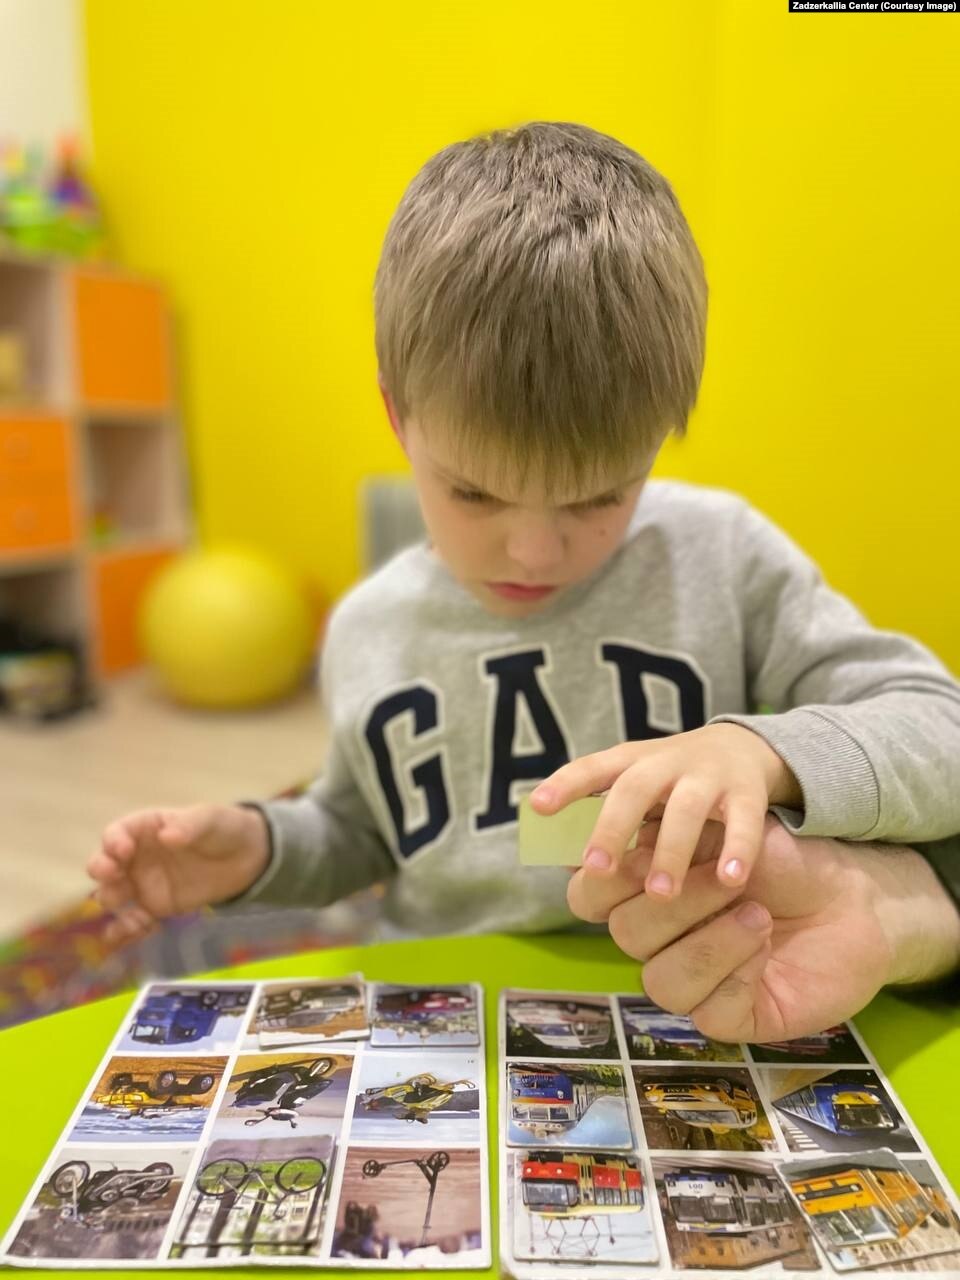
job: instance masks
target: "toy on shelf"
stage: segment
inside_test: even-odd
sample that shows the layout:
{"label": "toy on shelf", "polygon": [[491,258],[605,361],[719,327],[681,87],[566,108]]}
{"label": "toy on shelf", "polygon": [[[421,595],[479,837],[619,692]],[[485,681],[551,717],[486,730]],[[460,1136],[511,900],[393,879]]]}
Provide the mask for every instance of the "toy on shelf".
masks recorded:
{"label": "toy on shelf", "polygon": [[47,163],[40,147],[0,146],[0,245],[4,239],[17,248],[29,252],[52,253],[89,260],[103,259],[106,243],[102,219],[96,198],[82,174],[79,158],[79,147],[75,139],[65,136],[59,143],[54,157]]}

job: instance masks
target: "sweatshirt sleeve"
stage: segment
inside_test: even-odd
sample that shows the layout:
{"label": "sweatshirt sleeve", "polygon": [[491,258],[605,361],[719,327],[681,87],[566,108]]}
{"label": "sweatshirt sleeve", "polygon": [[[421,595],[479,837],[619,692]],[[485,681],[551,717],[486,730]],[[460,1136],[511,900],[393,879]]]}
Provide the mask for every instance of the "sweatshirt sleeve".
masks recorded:
{"label": "sweatshirt sleeve", "polygon": [[815,564],[782,532],[751,508],[745,507],[736,553],[743,568],[739,586],[750,705],[771,707],[772,714],[715,716],[714,720],[741,724],[764,738],[792,769],[802,790],[804,811],[778,811],[779,816],[795,834],[900,842],[937,841],[960,832],[960,687],[943,665],[921,644],[905,636],[872,628],[849,601],[827,586]]}
{"label": "sweatshirt sleeve", "polygon": [[324,771],[301,796],[252,803],[265,817],[270,837],[270,861],[261,876],[241,896],[224,905],[233,906],[253,903],[323,907],[391,876],[397,867],[355,776],[338,724],[335,705],[336,674],[332,638],[329,634],[322,658],[321,685],[324,706],[331,728],[331,739]]}

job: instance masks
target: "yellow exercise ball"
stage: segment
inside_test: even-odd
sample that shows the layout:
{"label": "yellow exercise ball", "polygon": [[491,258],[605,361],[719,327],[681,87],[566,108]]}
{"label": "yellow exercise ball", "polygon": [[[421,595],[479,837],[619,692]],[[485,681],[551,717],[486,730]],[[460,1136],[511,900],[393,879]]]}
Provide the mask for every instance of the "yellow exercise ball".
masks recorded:
{"label": "yellow exercise ball", "polygon": [[315,646],[316,628],[306,596],[296,577],[285,566],[260,551],[240,546],[187,552],[165,566],[152,581],[142,601],[139,620],[143,648],[169,695],[186,704],[210,708],[234,708],[264,703],[290,692],[303,677]]}

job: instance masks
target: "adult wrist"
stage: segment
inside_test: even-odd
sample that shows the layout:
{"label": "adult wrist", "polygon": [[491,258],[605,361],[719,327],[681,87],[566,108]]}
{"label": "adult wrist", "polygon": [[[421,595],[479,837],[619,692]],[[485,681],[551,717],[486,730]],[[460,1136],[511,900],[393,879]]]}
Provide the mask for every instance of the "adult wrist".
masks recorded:
{"label": "adult wrist", "polygon": [[870,845],[862,851],[868,862],[874,910],[890,948],[886,985],[902,985],[931,983],[950,975],[960,968],[960,911],[926,860],[911,847]]}

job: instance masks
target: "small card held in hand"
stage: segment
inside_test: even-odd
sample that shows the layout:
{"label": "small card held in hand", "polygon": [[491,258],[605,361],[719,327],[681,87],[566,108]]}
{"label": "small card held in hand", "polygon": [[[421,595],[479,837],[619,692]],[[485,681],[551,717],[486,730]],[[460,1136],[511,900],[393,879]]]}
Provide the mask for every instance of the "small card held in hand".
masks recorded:
{"label": "small card held in hand", "polygon": [[518,832],[519,859],[522,864],[541,866],[549,865],[572,866],[581,865],[588,842],[606,796],[599,795],[586,797],[572,802],[556,814],[544,817],[533,809],[526,795],[519,804]]}

